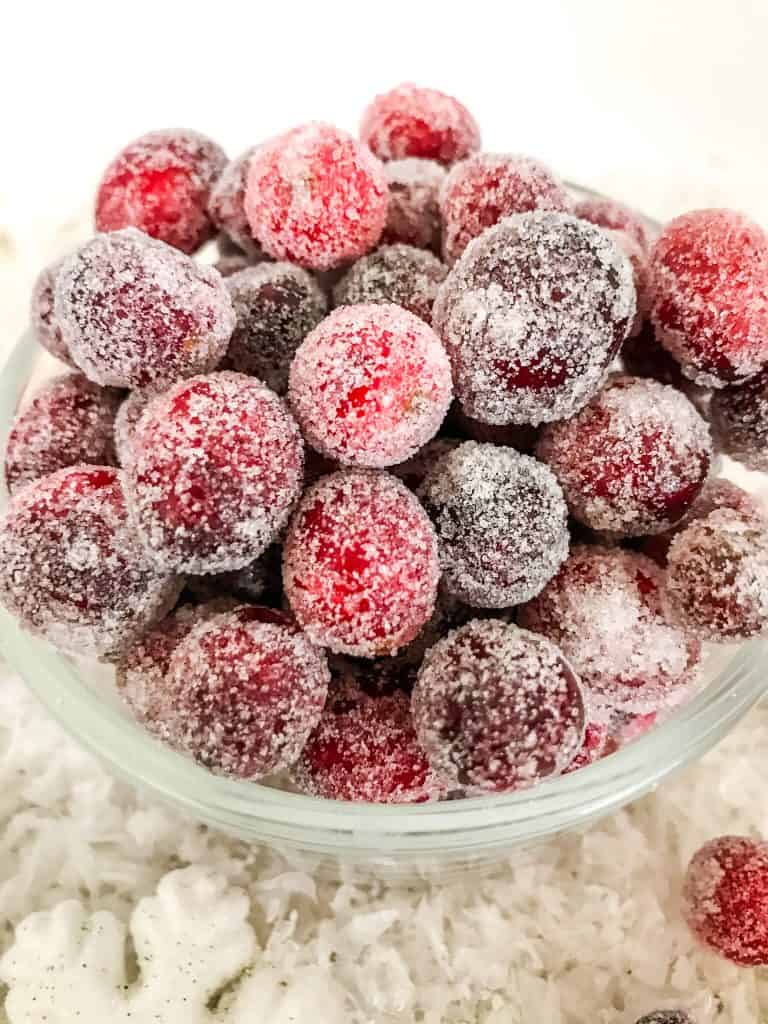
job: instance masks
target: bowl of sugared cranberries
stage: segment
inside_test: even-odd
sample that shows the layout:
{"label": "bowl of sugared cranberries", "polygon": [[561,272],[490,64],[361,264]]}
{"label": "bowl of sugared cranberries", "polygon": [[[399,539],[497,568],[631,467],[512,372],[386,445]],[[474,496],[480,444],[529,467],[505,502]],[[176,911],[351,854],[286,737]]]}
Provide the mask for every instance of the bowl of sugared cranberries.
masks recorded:
{"label": "bowl of sugared cranberries", "polygon": [[[762,694],[768,639],[768,300],[768,235],[740,212],[696,210],[660,226],[623,202],[567,184],[531,153],[485,151],[474,112],[446,93],[407,83],[368,100],[357,134],[321,120],[290,126],[233,154],[194,130],[152,130],[121,148],[99,178],[93,233],[41,269],[30,290],[30,326],[0,375],[0,650],[58,720],[118,773],[198,819],[241,836],[393,870],[491,859],[505,849],[583,825],[637,797],[716,743]],[[712,929],[695,905],[697,875],[688,884],[689,917],[710,945]]]}

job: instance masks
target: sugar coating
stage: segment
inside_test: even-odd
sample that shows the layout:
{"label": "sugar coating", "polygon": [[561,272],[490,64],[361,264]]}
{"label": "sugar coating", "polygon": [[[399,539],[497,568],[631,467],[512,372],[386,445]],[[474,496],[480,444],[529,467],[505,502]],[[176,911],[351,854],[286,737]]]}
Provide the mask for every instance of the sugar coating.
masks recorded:
{"label": "sugar coating", "polygon": [[422,320],[394,304],[364,304],[337,308],[312,331],[298,349],[290,370],[289,402],[308,443],[320,453],[343,464],[379,468],[405,461],[436,434],[452,400],[451,366],[438,335]]}
{"label": "sugar coating", "polygon": [[90,379],[99,384],[131,388],[151,386],[158,388],[215,367],[224,355],[235,324],[235,314],[226,286],[217,271],[194,260],[161,241],[157,241],[132,228],[95,236],[66,259],[56,279],[54,313],[74,361]]}
{"label": "sugar coating", "polygon": [[151,389],[135,389],[120,404],[114,419],[114,445],[119,465],[125,465],[128,459],[129,448],[137,425],[144,411],[156,393]]}
{"label": "sugar coating", "polygon": [[439,201],[442,224],[442,255],[448,264],[454,264],[470,242],[485,230],[507,217],[536,210],[570,211],[572,202],[565,188],[546,166],[533,159],[519,155],[484,153],[475,155],[453,167],[442,184]]}
{"label": "sugar coating", "polygon": [[38,275],[33,286],[30,303],[30,325],[36,340],[52,355],[69,366],[74,367],[67,344],[64,340],[61,329],[54,315],[54,288],[56,277],[64,261],[62,258],[43,268]]}
{"label": "sugar coating", "polygon": [[567,422],[550,425],[544,431],[537,447],[537,455],[552,469],[561,484],[572,515],[589,528],[622,536],[634,536],[664,532],[687,512],[704,484],[710,468],[712,447],[707,424],[683,394],[653,380],[617,375],[583,410]]}
{"label": "sugar coating", "polygon": [[8,489],[12,493],[24,484],[66,467],[80,464],[113,465],[116,459],[112,428],[121,397],[118,392],[95,385],[80,374],[70,373],[51,379],[37,392],[29,405],[16,416],[7,442],[5,458],[5,476]]}
{"label": "sugar coating", "polygon": [[433,324],[445,343],[452,362],[456,394],[466,414],[489,424],[536,424],[567,418],[582,408],[603,383],[610,362],[625,339],[635,314],[635,294],[631,264],[619,246],[603,231],[569,215],[549,212],[536,212],[506,218],[472,242],[441,286],[433,310]]}
{"label": "sugar coating", "polygon": [[400,306],[429,323],[432,319],[432,307],[439,287],[447,273],[447,269],[436,256],[425,250],[402,244],[396,244],[382,247],[356,261],[335,286],[333,292],[335,306],[374,303],[392,303]]}
{"label": "sugar coating", "polygon": [[593,705],[634,712],[655,711],[664,706],[676,690],[688,684],[700,658],[700,645],[667,619],[664,612],[664,576],[659,566],[641,554],[617,548],[575,545],[556,577],[532,601],[517,610],[519,624],[556,642],[577,672]]}
{"label": "sugar coating", "polygon": [[757,374],[768,362],[768,237],[762,229],[737,212],[720,209],[696,211],[682,215],[666,225],[651,254],[652,316],[658,339],[682,365],[684,373],[699,384],[717,388],[742,381]]}
{"label": "sugar coating", "polygon": [[763,966],[768,964],[768,844],[746,837],[727,835],[710,840],[695,853],[687,869],[683,892],[683,912],[690,929],[700,941],[725,958],[742,966]]}
{"label": "sugar coating", "polygon": [[764,372],[741,384],[713,392],[710,408],[713,433],[723,451],[752,470],[765,472],[768,468],[768,372]]}
{"label": "sugar coating", "polygon": [[193,253],[214,234],[214,227],[206,211],[212,186],[226,165],[228,159],[219,145],[200,133],[184,130],[150,132],[135,140],[118,153],[103,175],[96,198],[95,221],[98,232],[109,232],[128,227],[134,227],[187,253]]}
{"label": "sugar coating", "polygon": [[258,377],[280,395],[287,390],[290,365],[297,348],[307,335],[325,316],[328,305],[326,296],[312,276],[301,267],[282,262],[264,262],[233,274],[226,280],[237,317],[226,360],[231,369]]}
{"label": "sugar coating", "polygon": [[360,131],[361,140],[382,160],[398,160],[410,157],[434,160],[442,164],[450,164],[467,156],[480,148],[480,133],[478,125],[466,107],[453,97],[434,89],[420,87],[412,83],[404,83],[384,93],[377,95],[363,114]]}
{"label": "sugar coating", "polygon": [[706,640],[725,642],[739,640],[763,633],[768,627],[768,523],[764,517],[723,508],[691,523],[672,540],[667,554],[667,605],[670,616],[691,634]]}
{"label": "sugar coating", "polygon": [[245,209],[245,199],[247,178],[250,164],[257,147],[253,146],[225,166],[212,188],[208,204],[208,214],[214,225],[248,255],[257,256],[261,253],[261,248],[251,229]]}
{"label": "sugar coating", "polygon": [[567,509],[560,486],[548,467],[510,448],[467,441],[438,459],[418,493],[435,526],[439,542],[441,566],[447,590],[473,607],[505,607],[521,603],[535,596],[555,574],[568,553]]}
{"label": "sugar coating", "polygon": [[360,470],[344,470],[321,479],[305,493],[292,520],[284,545],[283,574],[285,591],[296,620],[314,642],[337,652],[368,657],[393,653],[413,640],[434,611],[439,575],[437,540],[429,519],[413,494],[397,479],[385,473]]}
{"label": "sugar coating", "polygon": [[257,558],[277,536],[301,491],[303,476],[303,447],[298,428],[282,401],[259,380],[230,372],[222,372],[181,382],[151,401],[136,427],[126,466],[126,490],[131,516],[150,557],[158,566],[196,574],[238,570]]}
{"label": "sugar coating", "polygon": [[245,201],[246,214],[254,236],[259,239],[265,251],[276,259],[294,262],[311,269],[326,270],[357,258],[372,248],[381,236],[387,218],[388,190],[382,166],[369,150],[345,133],[328,124],[311,122],[263,143],[252,157],[248,172]]}
{"label": "sugar coating", "polygon": [[564,770],[563,774],[568,774],[590,765],[601,759],[605,755],[609,736],[609,727],[606,721],[589,719],[586,724],[582,744],[573,759]]}
{"label": "sugar coating", "polygon": [[280,613],[252,606],[244,606],[198,623],[173,651],[164,681],[162,715],[166,741],[214,773],[244,779],[255,779],[290,766],[298,757],[308,737],[320,718],[327,694],[330,674],[325,656],[301,632],[279,620]]}
{"label": "sugar coating", "polygon": [[119,472],[111,467],[67,467],[30,484],[13,496],[0,527],[0,601],[26,628],[64,650],[84,656],[112,657],[171,608],[182,586],[179,579],[152,567],[129,522]]}
{"label": "sugar coating", "polygon": [[652,241],[651,234],[642,215],[629,207],[611,198],[602,196],[586,196],[576,201],[574,211],[576,216],[604,229],[628,234],[645,254],[649,251]]}
{"label": "sugar coating", "polygon": [[647,250],[641,247],[633,235],[625,231],[609,231],[608,233],[617,243],[629,259],[632,267],[636,296],[636,313],[630,329],[630,337],[637,336],[642,330],[651,311],[652,301],[650,278],[650,264]]}
{"label": "sugar coating", "polygon": [[401,691],[375,696],[348,684],[331,693],[320,720],[307,742],[291,774],[299,788],[310,795],[327,799],[374,803],[416,803],[439,798],[443,791],[416,739],[408,695]]}
{"label": "sugar coating", "polygon": [[406,158],[385,163],[384,171],[389,191],[387,220],[382,239],[383,244],[402,243],[439,252],[441,235],[441,221],[439,207],[439,194],[446,171],[437,161],[414,158]]}
{"label": "sugar coating", "polygon": [[579,682],[558,648],[545,638],[496,620],[474,620],[440,640],[425,656],[412,696],[412,708],[417,737],[437,775],[449,785],[465,786],[470,793],[499,792],[529,787],[566,769],[583,742],[586,711]]}

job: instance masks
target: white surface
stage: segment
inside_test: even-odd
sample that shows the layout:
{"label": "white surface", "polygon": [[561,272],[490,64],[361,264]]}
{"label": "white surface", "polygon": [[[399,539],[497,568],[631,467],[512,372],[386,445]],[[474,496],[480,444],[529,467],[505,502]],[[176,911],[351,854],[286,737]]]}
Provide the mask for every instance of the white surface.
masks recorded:
{"label": "white surface", "polygon": [[[179,821],[114,782],[59,735],[15,681],[0,680],[0,929],[0,949],[10,946],[14,924],[69,897],[82,901],[42,918],[28,918],[1,970],[12,991],[7,1008],[11,1024],[125,1021],[194,1024],[215,1019],[202,1011],[201,987],[222,985],[252,959],[252,970],[233,991],[227,1024],[311,1020],[317,1024],[411,1024],[417,1011],[432,1007],[427,1024],[631,1024],[641,1012],[678,1003],[695,1007],[699,1024],[753,1024],[768,1007],[764,974],[736,969],[694,949],[676,910],[681,868],[697,843],[722,830],[768,832],[765,798],[768,711],[757,712],[715,753],[662,791],[586,835],[545,846],[527,868],[502,864],[490,879],[401,892],[320,884],[265,850],[252,850]],[[37,267],[85,235],[93,183],[120,144],[148,129],[178,124],[210,132],[234,154],[257,139],[313,116],[353,129],[371,94],[407,78],[457,93],[479,117],[488,149],[522,151],[549,161],[562,175],[604,189],[662,218],[699,205],[737,205],[768,226],[768,137],[764,112],[768,42],[768,5],[761,0],[706,4],[699,1],[476,3],[459,8],[443,3],[198,5],[139,1],[130,5],[15,5],[4,26],[0,79],[4,121],[0,189],[1,354],[24,324],[29,285]],[[125,922],[133,912],[132,939],[152,956],[131,1008],[116,989]],[[108,910],[83,948],[81,927],[92,910]],[[167,877],[153,902],[143,903],[170,869],[191,864],[193,872]],[[209,930],[224,908],[228,915],[214,935]],[[229,887],[244,886],[247,901]]]}

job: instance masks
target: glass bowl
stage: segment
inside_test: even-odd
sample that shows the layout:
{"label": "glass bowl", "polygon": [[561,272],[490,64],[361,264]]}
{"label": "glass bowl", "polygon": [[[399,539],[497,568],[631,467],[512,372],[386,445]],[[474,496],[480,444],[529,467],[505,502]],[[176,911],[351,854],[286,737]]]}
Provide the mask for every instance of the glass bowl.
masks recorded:
{"label": "glass bowl", "polygon": [[[607,759],[524,792],[412,806],[386,806],[325,801],[266,786],[216,777],[150,738],[130,717],[117,697],[109,669],[95,663],[78,662],[20,629],[13,618],[0,609],[0,652],[69,733],[126,780],[202,822],[249,840],[263,842],[332,862],[351,861],[389,875],[488,863],[515,847],[581,827],[648,792],[666,776],[702,755],[730,730],[766,689],[765,657],[768,652],[768,639],[756,639],[738,646],[715,649],[706,657],[702,692],[657,727]],[[17,405],[29,384],[46,375],[46,366],[60,369],[27,334],[19,340],[0,376],[0,453],[3,449]],[[0,513],[8,497],[1,483]]]}

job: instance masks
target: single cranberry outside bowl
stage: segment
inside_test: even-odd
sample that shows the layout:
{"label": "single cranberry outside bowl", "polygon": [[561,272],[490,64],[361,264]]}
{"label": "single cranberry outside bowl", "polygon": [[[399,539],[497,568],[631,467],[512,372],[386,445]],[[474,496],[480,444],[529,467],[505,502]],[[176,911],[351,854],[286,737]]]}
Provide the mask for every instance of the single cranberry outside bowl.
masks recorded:
{"label": "single cranberry outside bowl", "polygon": [[[490,863],[513,849],[586,825],[648,792],[669,774],[698,758],[720,740],[762,695],[768,638],[756,638],[740,644],[705,648],[699,693],[658,725],[612,755],[576,771],[513,793],[427,803],[387,805],[321,799],[288,791],[278,781],[255,783],[217,776],[158,742],[136,724],[117,694],[112,670],[97,662],[73,658],[24,631],[11,615],[0,607],[0,652],[68,733],[124,779],[195,819],[253,842],[264,842],[329,863],[350,862],[394,876],[432,869],[440,871]],[[32,383],[47,375],[55,365],[28,334],[19,339],[0,375],[0,451],[4,451],[16,410]],[[747,490],[761,490],[764,480],[760,473],[747,473],[723,458],[718,474],[728,477],[734,472]],[[0,485],[0,515],[6,507],[8,495],[4,480]]]}

